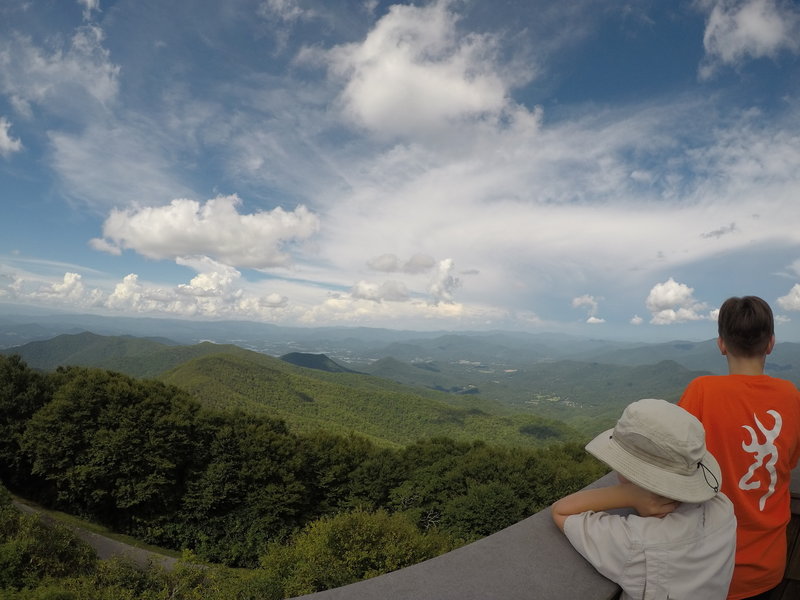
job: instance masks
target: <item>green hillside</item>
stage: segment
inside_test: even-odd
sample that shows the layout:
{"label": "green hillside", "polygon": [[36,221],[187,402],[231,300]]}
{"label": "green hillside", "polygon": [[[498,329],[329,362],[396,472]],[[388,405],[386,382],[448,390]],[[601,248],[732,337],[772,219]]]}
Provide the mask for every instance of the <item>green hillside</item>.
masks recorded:
{"label": "green hillside", "polygon": [[63,334],[49,340],[32,342],[21,346],[4,349],[0,354],[19,354],[30,367],[50,372],[61,366],[72,365],[94,367],[117,371],[134,377],[151,378],[190,359],[238,347],[205,342],[190,346],[176,345],[150,339],[127,336],[102,336],[87,331],[77,334]]}
{"label": "green hillside", "polygon": [[[478,357],[474,350],[449,360],[425,358],[407,362],[388,356],[374,362],[344,366],[321,354],[295,353],[279,359],[232,345],[220,345],[206,342],[190,346],[170,345],[151,339],[84,334],[62,335],[43,342],[35,342],[4,351],[20,354],[31,367],[50,371],[61,365],[95,366],[142,378],[161,377],[189,390],[209,404],[274,415],[302,430],[321,428],[339,432],[358,431],[373,438],[402,444],[417,436],[447,435],[459,439],[503,439],[507,444],[552,441],[545,435],[525,435],[519,430],[557,433],[553,440],[571,436],[574,432],[548,422],[549,429],[538,429],[538,419],[563,422],[588,437],[613,424],[626,405],[645,396],[676,401],[690,380],[701,373],[670,360],[646,365],[608,364],[592,361],[559,360],[521,363],[469,360],[460,356]],[[220,354],[229,355],[234,364],[219,365],[220,357],[203,365],[191,361]],[[621,358],[619,353],[609,352],[609,360]],[[372,376],[345,371],[350,368]]]}
{"label": "green hillside", "polygon": [[626,405],[641,398],[654,397],[676,402],[686,385],[695,377],[707,372],[690,370],[674,361],[663,361],[653,364],[631,366],[567,360],[538,362],[516,367],[472,361],[405,363],[388,357],[363,368],[371,374],[421,389],[445,390],[465,400],[470,396],[481,402],[492,402],[506,406],[508,410],[521,411],[565,422],[588,436],[613,425]]}
{"label": "green hillside", "polygon": [[[531,415],[494,415],[476,406],[473,398],[462,406],[422,396],[391,382],[356,374],[312,372],[261,354],[240,349],[190,360],[161,375],[159,379],[187,390],[204,404],[220,409],[238,409],[284,419],[294,430],[307,432],[322,429],[338,433],[356,432],[384,444],[405,445],[418,439],[445,436],[458,440],[483,440],[490,443],[520,446],[540,445],[579,437],[575,431],[561,423]],[[440,394],[452,402],[459,399]]]}
{"label": "green hillside", "polygon": [[588,434],[594,434],[606,427],[611,427],[628,404],[641,398],[661,398],[675,403],[691,380],[705,372],[689,370],[673,361],[665,361],[655,364],[634,367],[571,361],[535,364],[526,369],[502,374],[482,387],[482,395],[491,398],[503,398],[505,402],[517,406],[524,405],[539,415],[563,421]]}
{"label": "green hillside", "polygon": [[392,357],[385,357],[368,366],[365,371],[374,376],[384,378],[407,385],[429,388],[433,390],[446,391],[453,393],[469,393],[477,390],[474,385],[470,385],[471,375],[448,364],[441,364],[436,361],[419,361],[408,364]]}
{"label": "green hillside", "polygon": [[[413,373],[424,374],[426,370],[388,359],[384,362],[395,366],[389,371],[409,370],[409,376],[395,380],[349,372],[323,355],[298,355],[291,358],[308,366],[302,367],[233,345],[221,345],[205,342],[190,346],[168,345],[154,340],[124,336],[101,336],[85,332],[61,335],[46,341],[32,342],[4,352],[19,354],[31,367],[48,371],[67,365],[99,367],[142,378],[158,378],[187,389],[206,404],[225,409],[236,409],[282,418],[298,431],[323,430],[341,433],[356,432],[385,444],[405,444],[420,438],[447,436],[460,440],[482,440],[510,445],[535,445],[576,438],[578,433],[563,424],[539,417],[509,406],[502,402],[470,395],[447,394],[434,390],[449,389],[432,383],[414,388],[404,385],[403,379],[414,383]],[[459,379],[456,375],[447,379],[456,387]],[[197,361],[213,355],[213,360]]]}

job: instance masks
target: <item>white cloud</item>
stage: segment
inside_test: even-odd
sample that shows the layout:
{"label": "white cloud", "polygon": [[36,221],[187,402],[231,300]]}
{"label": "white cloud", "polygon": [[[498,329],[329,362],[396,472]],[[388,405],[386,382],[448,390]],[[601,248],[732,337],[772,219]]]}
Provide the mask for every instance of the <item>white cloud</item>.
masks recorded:
{"label": "white cloud", "polygon": [[62,298],[71,299],[79,299],[83,297],[84,293],[84,287],[79,274],[73,273],[66,273],[63,281],[55,284],[48,290],[44,293],[52,293]]}
{"label": "white cloud", "polygon": [[400,319],[411,327],[418,326],[425,327],[427,322],[436,322],[441,323],[461,321],[468,323],[475,323],[503,316],[494,309],[482,307],[468,307],[455,302],[432,303],[416,299],[406,302],[393,303],[373,301],[355,297],[349,294],[331,294],[324,302],[306,308],[299,316],[300,322],[308,325],[332,323],[387,324],[395,323]]}
{"label": "white cloud", "polygon": [[262,294],[253,289],[247,290],[247,285],[237,270],[208,259],[194,259],[178,262],[198,270],[198,274],[187,284],[181,284],[173,288],[141,282],[137,274],[129,274],[116,284],[112,292],[102,300],[102,306],[115,311],[149,313],[183,316],[197,316],[213,318],[244,318],[260,320],[278,320],[289,303],[289,299],[276,292]]}
{"label": "white cloud", "polygon": [[241,273],[236,269],[227,265],[221,264],[207,257],[182,258],[175,259],[177,264],[191,267],[199,273],[187,284],[180,284],[177,288],[178,293],[196,296],[220,296],[229,294],[241,277]]}
{"label": "white cloud", "polygon": [[800,311],[800,284],[795,284],[787,294],[777,299],[778,304],[785,310],[790,311]]}
{"label": "white cloud", "polygon": [[630,178],[638,183],[645,184],[650,184],[654,181],[655,175],[651,172],[646,170],[636,169],[630,173]]}
{"label": "white cloud", "polygon": [[429,289],[435,303],[453,303],[453,292],[461,286],[461,280],[453,275],[454,265],[454,261],[450,258],[439,261],[434,279]]}
{"label": "white cloud", "polygon": [[83,16],[84,20],[90,20],[92,16],[92,11],[100,11],[100,0],[78,0],[78,3],[84,7],[83,12]]}
{"label": "white cloud", "polygon": [[656,284],[651,290],[646,300],[646,306],[651,313],[651,323],[661,325],[706,319],[708,316],[700,313],[708,307],[705,303],[698,301],[694,298],[694,289],[685,284],[677,282],[672,278],[665,282]]}
{"label": "white cloud", "polygon": [[788,269],[794,276],[799,277],[800,277],[800,259],[798,259],[794,261],[789,265]]}
{"label": "white cloud", "polygon": [[495,58],[497,48],[491,36],[472,33],[460,34],[456,28],[457,15],[450,10],[451,2],[439,0],[427,6],[393,5],[385,16],[379,20],[363,42],[340,46],[330,51],[327,57],[332,72],[346,80],[341,99],[346,114],[356,123],[378,134],[389,136],[412,137],[426,136],[454,126],[464,121],[498,117],[508,104],[508,88],[513,81]]}
{"label": "white cloud", "polygon": [[[450,256],[461,268],[481,274],[464,282],[458,296],[459,302],[496,302],[520,308],[534,306],[536,290],[599,280],[651,286],[654,279],[723,252],[736,252],[744,246],[782,240],[795,244],[799,236],[791,220],[770,217],[796,213],[796,192],[800,179],[800,144],[796,125],[788,121],[765,127],[751,116],[731,120],[729,126],[697,144],[688,156],[660,146],[674,139],[667,130],[689,135],[698,106],[627,107],[626,114],[610,114],[532,130],[521,126],[489,131],[482,129],[481,145],[465,154],[429,151],[422,145],[397,147],[361,162],[361,172],[350,178],[350,190],[336,199],[335,208],[325,213],[319,251],[331,262],[348,269],[363,265],[365,248],[372,252],[368,265],[375,271],[399,273],[405,257],[421,249],[429,256]],[[629,177],[631,155],[653,156],[665,165],[657,181],[643,190]],[[660,315],[661,322],[677,322],[695,317],[685,309]],[[686,174],[695,169],[703,173],[696,181]],[[673,182],[664,175],[671,172],[680,180]]]}
{"label": "white cloud", "polygon": [[4,274],[4,279],[8,280],[7,286],[0,290],[0,296],[13,301],[32,302],[44,302],[71,308],[88,308],[100,306],[103,294],[99,289],[86,287],[80,274],[72,272],[65,272],[62,278],[46,282],[27,276],[22,276],[15,273]]}
{"label": "white cloud", "polygon": [[168,299],[168,295],[164,290],[152,289],[146,289],[139,281],[137,274],[128,274],[117,284],[107,300],[107,306],[112,309],[139,312],[158,312],[164,301]]}
{"label": "white cloud", "polygon": [[389,272],[395,272],[400,270],[399,261],[398,257],[393,254],[386,253],[368,260],[367,263],[368,267],[376,271]]}
{"label": "white cloud", "polygon": [[116,99],[118,92],[120,67],[111,62],[109,51],[103,47],[104,31],[96,25],[86,25],[78,28],[66,47],[56,47],[49,51],[36,47],[30,38],[12,34],[4,43],[0,43],[0,54],[3,58],[3,67],[0,71],[0,91],[12,98],[12,105],[21,109],[24,116],[31,114],[30,105],[35,104],[57,115],[68,115],[72,118],[83,120],[93,118],[98,107],[107,106]]}
{"label": "white cloud", "polygon": [[711,231],[700,234],[702,238],[719,238],[725,235],[738,232],[738,229],[735,223],[730,223],[729,225],[721,227]]}
{"label": "white cloud", "polygon": [[205,256],[230,266],[263,269],[286,264],[290,258],[283,250],[284,245],[292,241],[308,239],[319,229],[319,218],[301,205],[289,213],[281,208],[241,215],[236,208],[242,203],[236,195],[214,197],[203,204],[192,200],[177,199],[164,206],[112,211],[103,226],[103,240],[93,240],[92,244],[97,250],[130,249],[151,259],[172,259]]}
{"label": "white cloud", "polygon": [[428,255],[420,253],[415,254],[402,264],[400,260],[396,255],[387,253],[368,260],[367,263],[368,267],[376,271],[389,272],[401,272],[411,274],[423,273],[432,269],[436,264],[435,259]]}
{"label": "white cloud", "polygon": [[597,316],[598,307],[599,307],[597,299],[593,296],[589,295],[584,295],[572,299],[572,308],[583,308],[587,309],[587,315],[586,324],[598,324],[605,323],[605,319]]}
{"label": "white cloud", "polygon": [[699,5],[709,12],[703,41],[706,52],[706,56],[700,68],[700,78],[707,78],[713,75],[719,65],[738,65],[747,58],[774,57],[783,50],[797,52],[800,47],[800,14],[795,3],[779,0],[703,0]]}
{"label": "white cloud", "polygon": [[264,0],[260,5],[258,11],[260,15],[267,17],[273,17],[283,21],[290,22],[315,17],[315,12],[311,10],[302,8],[297,0]]}
{"label": "white cloud", "polygon": [[634,315],[630,320],[630,323],[633,325],[638,326],[644,323],[644,319],[638,315]]}
{"label": "white cloud", "polygon": [[363,281],[359,281],[351,290],[351,294],[353,298],[369,300],[379,302],[384,300],[398,302],[403,302],[409,300],[409,293],[406,287],[402,282],[394,281],[388,281],[380,284]]}
{"label": "white cloud", "polygon": [[413,255],[409,260],[404,263],[401,270],[406,273],[414,274],[426,272],[435,266],[436,262],[434,258],[428,255],[419,253]]}
{"label": "white cloud", "polygon": [[587,323],[595,324],[605,322],[604,319],[597,317],[598,303],[594,297],[590,295],[584,295],[579,297],[573,298],[572,303],[571,302],[573,308],[587,308]]}
{"label": "white cloud", "polygon": [[5,117],[0,117],[0,156],[6,157],[22,149],[22,144],[20,140],[11,136],[9,132],[11,124]]}

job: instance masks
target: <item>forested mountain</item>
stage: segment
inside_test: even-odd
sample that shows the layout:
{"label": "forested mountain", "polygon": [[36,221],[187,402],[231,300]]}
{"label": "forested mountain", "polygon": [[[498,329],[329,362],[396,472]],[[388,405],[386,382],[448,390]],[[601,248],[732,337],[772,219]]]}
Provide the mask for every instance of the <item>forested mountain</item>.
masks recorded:
{"label": "forested mountain", "polygon": [[5,354],[20,354],[31,367],[51,371],[60,366],[71,365],[94,366],[122,372],[133,376],[150,377],[188,359],[214,350],[214,344],[203,344],[193,347],[179,346],[166,340],[157,340],[127,336],[101,336],[87,331],[75,334],[63,334],[48,340],[31,342],[19,347],[0,351]]}
{"label": "forested mountain", "polygon": [[[323,343],[333,354],[294,351],[282,359],[235,345],[204,342],[185,345],[172,341],[165,328],[161,337],[102,336],[82,331],[3,350],[29,360],[0,356],[0,480],[12,489],[53,507],[79,514],[164,547],[190,549],[206,560],[255,569],[260,599],[298,595],[424,559],[511,524],[598,477],[606,469],[583,451],[581,440],[614,422],[626,404],[643,397],[677,398],[691,378],[709,371],[687,367],[720,362],[712,341],[639,346],[540,335],[531,346],[531,336],[510,334],[401,336],[387,344],[380,334],[336,331]],[[789,378],[795,372],[800,345],[781,344],[766,363],[768,372]],[[339,543],[362,549],[363,556],[351,559]],[[19,581],[36,581],[38,571],[21,572]],[[303,564],[319,564],[312,577]],[[19,530],[0,524],[13,537]],[[32,558],[19,554],[19,565]]]}
{"label": "forested mountain", "polygon": [[[343,367],[358,371],[383,358],[391,357],[407,364],[437,363],[445,373],[450,365],[457,365],[462,361],[478,363],[494,368],[519,368],[536,363],[563,360],[631,366],[642,366],[667,360],[676,362],[691,371],[707,371],[718,374],[725,373],[726,364],[716,348],[714,329],[710,326],[708,339],[703,341],[680,340],[651,343],[586,338],[557,333],[535,333],[500,331],[431,332],[407,331],[360,327],[329,327],[317,328],[283,327],[270,324],[239,321],[193,321],[163,318],[135,318],[43,312],[34,308],[2,304],[0,308],[0,349],[22,346],[28,342],[48,340],[64,333],[73,334],[88,331],[104,336],[135,336],[165,343],[192,346],[204,341],[220,344],[232,344],[273,356],[280,356],[292,353],[324,354]],[[766,365],[766,372],[800,383],[800,344],[783,342],[778,330],[778,342]]]}
{"label": "forested mountain", "polygon": [[498,416],[476,407],[460,406],[459,398],[440,394],[434,398],[422,396],[414,391],[381,379],[348,373],[318,373],[282,364],[279,360],[249,351],[240,351],[206,356],[188,361],[160,376],[160,380],[188,391],[203,404],[221,410],[235,408],[284,420],[295,430],[307,432],[322,430],[343,434],[356,432],[380,443],[405,445],[418,439],[443,436],[459,440],[480,440],[514,446],[525,446],[579,439],[578,433],[562,423],[528,414]]}
{"label": "forested mountain", "polygon": [[[417,440],[399,447],[378,446],[362,436],[295,432],[279,420],[228,408],[219,412],[201,404],[185,390],[153,380],[138,380],[117,372],[83,367],[63,367],[50,374],[32,370],[17,356],[0,356],[0,481],[12,491],[45,506],[77,515],[156,545],[191,551],[204,560],[252,570],[217,579],[217,570],[198,570],[192,587],[212,576],[213,596],[275,600],[340,585],[421,561],[507,526],[547,506],[557,498],[598,478],[606,469],[578,444],[554,444],[543,448],[503,447],[478,441],[462,442],[444,437]],[[101,567],[67,536],[55,534],[56,547],[34,521],[17,517],[0,485],[0,541],[3,587],[36,589],[45,577],[49,588],[29,598],[77,597],[60,591],[109,589],[107,597],[140,597],[145,585],[161,585],[160,574],[140,574],[115,566]],[[241,350],[194,359],[187,364],[213,371],[220,364],[237,377],[252,374],[251,353]],[[303,370],[262,355],[288,371],[276,369],[270,384],[288,395],[293,392],[292,370]],[[531,424],[528,436],[550,435]],[[326,374],[330,377],[357,377],[351,374]]]}
{"label": "forested mountain", "polygon": [[[534,345],[526,334],[452,334],[398,341],[369,352],[396,352],[373,359],[334,359],[323,353],[293,352],[283,356],[283,365],[263,353],[241,354],[244,350],[236,345],[205,342],[188,346],[176,345],[168,340],[85,334],[65,335],[4,350],[20,354],[33,367],[51,370],[65,363],[107,368],[140,377],[155,377],[190,360],[219,352],[254,358],[262,367],[266,357],[271,369],[284,370],[287,361],[307,367],[301,376],[375,393],[374,389],[424,397],[474,412],[458,426],[469,429],[482,413],[506,416],[522,413],[562,421],[588,436],[613,423],[626,404],[645,396],[676,400],[689,381],[699,374],[724,372],[724,362],[713,340],[702,342],[675,342],[634,347],[594,340],[577,341],[561,336],[537,336]],[[284,405],[276,409],[289,422],[306,429],[326,418],[330,427],[338,431],[343,418],[351,422],[348,408],[334,415],[324,401],[311,406],[301,404],[291,409]],[[197,395],[218,385],[226,390],[216,396],[239,407],[253,400],[259,412],[265,407],[262,393],[225,382],[224,369],[215,369],[220,382],[199,387],[194,384],[202,374],[190,374],[188,368],[182,374]],[[800,344],[779,343],[767,362],[766,373],[799,382],[800,367]],[[373,422],[367,435],[383,437],[382,430],[395,428],[388,413],[378,415],[380,405],[372,404],[367,412],[360,411],[353,423]],[[296,397],[313,397],[317,385],[299,384]],[[404,390],[355,374],[359,372],[414,388]],[[438,431],[447,428],[440,423],[462,418],[452,416],[434,419]],[[347,351],[332,346],[332,350],[346,357]],[[532,353],[541,357],[536,360],[522,360]],[[395,440],[407,439],[399,432]],[[404,405],[413,412],[412,402]]]}
{"label": "forested mountain", "polygon": [[504,410],[501,403],[443,393],[423,388],[412,389],[387,379],[355,373],[336,373],[295,366],[279,359],[231,345],[217,345],[206,342],[192,346],[169,346],[153,341],[124,337],[113,337],[84,334],[58,336],[47,342],[35,342],[13,349],[32,366],[46,370],[69,364],[107,368],[135,376],[154,377],[188,391],[203,404],[218,410],[236,410],[282,419],[294,430],[307,432],[321,430],[343,434],[355,432],[383,444],[403,445],[422,438],[445,436],[458,440],[482,440],[492,443],[527,446],[580,439],[581,434],[563,423],[525,411]]}
{"label": "forested mountain", "polygon": [[703,371],[692,371],[674,361],[669,361],[635,366],[566,360],[536,362],[518,366],[478,363],[470,361],[459,361],[454,364],[431,361],[423,361],[407,364],[390,357],[362,367],[368,373],[408,385],[446,391],[453,395],[470,396],[541,416],[560,420],[579,429],[587,435],[593,434],[614,423],[626,405],[641,398],[652,397],[676,401],[688,383],[696,376],[708,373]]}

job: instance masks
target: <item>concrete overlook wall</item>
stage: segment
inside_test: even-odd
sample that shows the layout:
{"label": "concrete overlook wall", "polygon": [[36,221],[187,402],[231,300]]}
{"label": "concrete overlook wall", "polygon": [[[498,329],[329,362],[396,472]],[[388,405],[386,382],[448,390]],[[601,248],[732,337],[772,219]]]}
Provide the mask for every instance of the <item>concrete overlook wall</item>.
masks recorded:
{"label": "concrete overlook wall", "polygon": [[[573,548],[553,523],[548,508],[499,532],[451,552],[410,567],[360,582],[334,589],[298,597],[305,600],[612,600],[618,597],[619,588],[594,570]],[[792,522],[789,527],[790,560],[784,590],[774,596],[774,600],[800,599],[800,466],[792,474]],[[593,488],[611,484],[616,479],[612,473],[586,487]]]}

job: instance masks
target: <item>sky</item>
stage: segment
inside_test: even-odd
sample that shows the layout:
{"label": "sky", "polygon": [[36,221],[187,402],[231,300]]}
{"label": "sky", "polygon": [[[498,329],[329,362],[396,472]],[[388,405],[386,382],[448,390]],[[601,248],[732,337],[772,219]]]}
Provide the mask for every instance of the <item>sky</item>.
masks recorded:
{"label": "sky", "polygon": [[440,0],[411,3],[354,0],[0,0],[0,308],[22,305],[105,315],[250,320],[293,326],[360,326],[418,330],[474,330],[557,331],[601,338],[708,339],[716,335],[716,309],[727,297],[756,294],[771,303],[779,341],[800,341],[800,2],[789,0]]}

